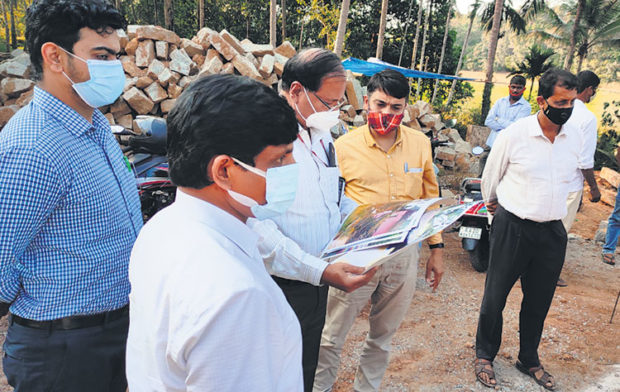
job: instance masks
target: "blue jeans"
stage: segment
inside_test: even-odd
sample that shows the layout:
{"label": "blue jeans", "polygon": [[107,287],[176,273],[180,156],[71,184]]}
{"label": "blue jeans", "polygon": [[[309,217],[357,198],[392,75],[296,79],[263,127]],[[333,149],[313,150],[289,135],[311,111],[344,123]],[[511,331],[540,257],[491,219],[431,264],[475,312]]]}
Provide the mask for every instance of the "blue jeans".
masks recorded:
{"label": "blue jeans", "polygon": [[605,243],[603,247],[603,253],[614,254],[616,249],[618,238],[620,234],[620,190],[616,196],[615,206],[613,212],[610,217],[609,217]]}
{"label": "blue jeans", "polygon": [[3,369],[9,384],[14,387],[15,392],[47,391],[54,392],[125,392],[127,387],[125,375],[125,349],[129,320],[128,314],[120,319],[108,322],[100,326],[70,330],[48,330],[31,328],[13,323],[9,326],[4,347]]}

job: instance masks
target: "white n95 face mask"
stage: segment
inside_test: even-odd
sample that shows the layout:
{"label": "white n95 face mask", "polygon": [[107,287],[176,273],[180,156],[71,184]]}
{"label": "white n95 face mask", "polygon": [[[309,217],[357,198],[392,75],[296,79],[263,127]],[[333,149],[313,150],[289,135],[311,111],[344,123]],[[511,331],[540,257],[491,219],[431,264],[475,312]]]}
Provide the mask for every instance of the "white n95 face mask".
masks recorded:
{"label": "white n95 face mask", "polygon": [[72,83],[72,87],[84,102],[93,108],[97,108],[111,104],[118,98],[123,91],[125,83],[125,74],[120,60],[95,60],[91,59],[85,60],[78,56],[63,49],[68,54],[86,63],[89,71],[90,79],[84,82],[78,83],[73,82],[63,70],[63,75]]}
{"label": "white n95 face mask", "polygon": [[232,158],[234,161],[247,170],[266,179],[266,204],[261,205],[253,199],[245,195],[239,193],[232,190],[228,190],[229,195],[235,200],[241,204],[250,208],[254,217],[260,220],[266,219],[280,215],[285,212],[291,206],[295,199],[298,183],[298,176],[299,168],[297,163],[273,168],[269,168],[266,172],[257,168],[244,163],[236,158]]}
{"label": "white n95 face mask", "polygon": [[296,105],[295,106],[298,113],[304,120],[308,128],[317,130],[321,132],[328,132],[332,128],[338,124],[339,120],[339,107],[328,111],[318,112],[312,103],[308,95],[306,88],[304,86],[304,92],[309,103],[314,112],[314,113],[308,116],[307,118],[303,116]]}

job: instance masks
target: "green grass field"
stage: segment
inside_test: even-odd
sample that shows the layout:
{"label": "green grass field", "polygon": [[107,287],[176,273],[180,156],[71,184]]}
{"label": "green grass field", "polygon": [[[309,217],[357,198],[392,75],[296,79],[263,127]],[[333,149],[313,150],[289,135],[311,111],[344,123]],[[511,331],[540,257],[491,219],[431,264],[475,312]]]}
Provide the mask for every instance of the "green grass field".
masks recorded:
{"label": "green grass field", "polygon": [[[603,110],[603,106],[605,102],[620,101],[620,82],[615,82],[611,83],[601,83],[596,94],[592,100],[587,106],[597,117],[600,120]],[[508,95],[508,83],[510,79],[507,73],[494,73],[494,85],[491,96],[491,103],[493,104],[500,98]],[[481,106],[484,82],[470,82],[474,88],[474,96],[466,101],[463,106],[465,110]],[[478,80],[484,80],[484,72],[462,71],[461,76]],[[527,100],[530,92],[530,85],[531,81],[528,81],[524,95]],[[532,96],[536,96],[539,82],[535,81]],[[532,107],[534,112],[539,109],[536,107]]]}

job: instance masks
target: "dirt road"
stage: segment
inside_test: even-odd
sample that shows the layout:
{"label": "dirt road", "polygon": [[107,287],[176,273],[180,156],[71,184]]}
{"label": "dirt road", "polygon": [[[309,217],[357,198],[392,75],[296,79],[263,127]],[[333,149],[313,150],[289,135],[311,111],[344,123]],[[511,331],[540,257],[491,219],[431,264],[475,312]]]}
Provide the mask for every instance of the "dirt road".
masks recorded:
{"label": "dirt road", "polygon": [[[560,391],[620,391],[620,314],[616,315],[613,325],[608,323],[620,284],[620,267],[611,267],[600,262],[600,245],[592,241],[599,222],[607,218],[611,211],[611,207],[586,201],[571,232],[563,275],[569,286],[557,290],[545,327],[540,348],[540,356],[547,370],[556,376]],[[385,391],[490,391],[475,381],[473,366],[475,334],[485,275],[473,271],[456,233],[446,233],[445,237],[446,247],[445,251],[446,273],[438,291],[432,294],[423,281],[424,264],[420,264],[417,291],[406,318],[394,339],[392,358],[381,389]],[[513,367],[518,350],[518,311],[521,298],[520,287],[518,283],[510,294],[504,314],[504,331],[502,347],[495,363],[499,384],[498,391],[541,391],[544,390]],[[358,318],[349,335],[342,358],[342,363],[335,391],[350,391],[360,352],[361,344],[367,332],[367,309]],[[3,378],[0,382],[0,392],[11,391]],[[0,333],[6,333],[6,318],[0,322]],[[422,260],[426,260],[429,250],[424,250]]]}
{"label": "dirt road", "polygon": [[[608,206],[585,201],[571,232],[563,275],[569,286],[557,289],[545,326],[539,352],[543,364],[556,378],[560,391],[584,391],[590,387],[597,391],[620,391],[620,367],[612,365],[620,364],[620,315],[616,314],[613,324],[608,324],[620,284],[620,269],[601,263],[600,246],[592,241],[600,220],[606,220],[612,209]],[[476,381],[473,372],[474,349],[478,312],[482,297],[485,274],[475,272],[469,263],[466,252],[462,250],[457,233],[444,234],[446,271],[439,290],[432,294],[423,280],[424,263],[420,264],[418,271],[417,291],[408,313],[393,341],[393,354],[381,390],[388,391],[489,391]],[[514,364],[518,351],[518,313],[522,296],[518,282],[510,294],[504,313],[504,329],[502,345],[495,365],[500,391],[540,391],[544,390],[514,368]],[[357,320],[348,337],[342,358],[341,367],[335,391],[350,391],[363,341],[368,330],[366,309]],[[617,375],[605,384],[597,382],[606,375]],[[421,260],[425,261],[429,254],[425,249]]]}

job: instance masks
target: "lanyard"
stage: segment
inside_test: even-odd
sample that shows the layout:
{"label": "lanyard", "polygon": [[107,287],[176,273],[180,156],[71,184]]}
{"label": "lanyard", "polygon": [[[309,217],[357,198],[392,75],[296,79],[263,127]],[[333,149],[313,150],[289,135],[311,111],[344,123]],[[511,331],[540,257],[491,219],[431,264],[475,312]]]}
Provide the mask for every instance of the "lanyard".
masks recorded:
{"label": "lanyard", "polygon": [[330,151],[333,155],[333,144],[330,145],[330,149],[328,150],[325,146],[322,139],[319,140],[322,146],[326,156],[328,160],[328,163],[325,163],[304,141],[300,134],[298,133],[297,137],[313,156],[313,160],[320,162],[323,166],[328,167],[335,167],[335,161],[333,165],[330,158]]}

